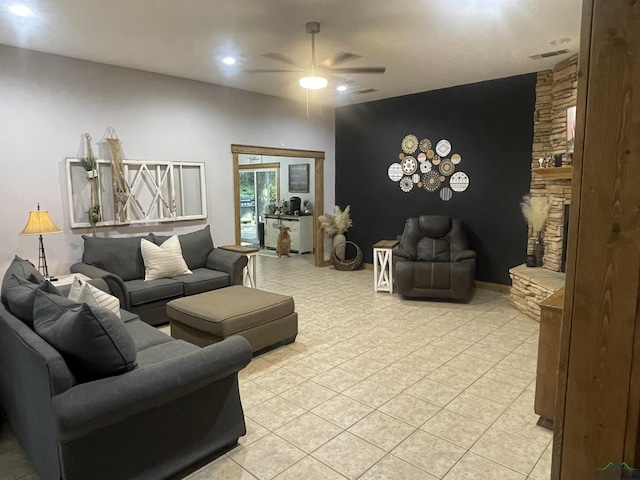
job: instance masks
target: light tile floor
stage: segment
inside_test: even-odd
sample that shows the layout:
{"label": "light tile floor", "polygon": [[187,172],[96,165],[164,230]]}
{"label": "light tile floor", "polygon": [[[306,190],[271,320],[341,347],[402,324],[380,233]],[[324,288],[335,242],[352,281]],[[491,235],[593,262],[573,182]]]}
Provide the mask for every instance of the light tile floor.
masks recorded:
{"label": "light tile floor", "polygon": [[[318,480],[349,479],[376,480],[549,479],[552,432],[536,426],[537,417],[533,411],[538,331],[538,323],[511,307],[507,295],[478,289],[469,304],[406,300],[394,295],[373,292],[373,271],[346,272],[312,266],[312,255],[277,258],[267,254],[258,256],[258,288],[294,296],[299,319],[299,334],[295,343],[260,355],[240,374],[240,385],[248,432],[236,448],[188,476],[189,480],[237,479]],[[7,479],[34,478],[19,446],[6,427],[0,433],[0,470]]]}

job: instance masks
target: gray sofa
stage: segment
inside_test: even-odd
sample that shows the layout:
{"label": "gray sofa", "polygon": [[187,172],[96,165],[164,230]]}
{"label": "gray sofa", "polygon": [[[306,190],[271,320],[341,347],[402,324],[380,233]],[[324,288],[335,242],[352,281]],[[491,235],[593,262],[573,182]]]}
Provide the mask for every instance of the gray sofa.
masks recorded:
{"label": "gray sofa", "polygon": [[[238,387],[238,372],[250,362],[253,350],[244,338],[235,336],[205,348],[174,339],[143,322],[135,315],[123,310],[121,320],[111,311],[112,325],[127,336],[133,358],[124,373],[87,378],[86,370],[80,377],[76,372],[77,360],[67,352],[61,353],[40,335],[43,305],[65,306],[69,300],[52,292],[31,264],[16,257],[4,278],[0,308],[0,404],[10,425],[39,477],[46,480],[153,479],[167,478],[224,447],[234,445],[246,431]],[[63,315],[89,309],[86,305],[69,307]],[[103,279],[92,282],[100,288],[107,289]],[[33,318],[29,318],[29,302],[33,303]],[[102,315],[106,309],[91,307]],[[62,323],[62,316],[54,324]]]}
{"label": "gray sofa", "polygon": [[141,237],[109,238],[83,236],[84,240],[84,249],[82,261],[71,266],[71,272],[83,274],[91,278],[103,278],[114,296],[119,298],[122,308],[139,315],[142,320],[152,325],[159,325],[168,323],[165,304],[172,299],[234,285],[241,285],[243,281],[242,271],[247,264],[247,256],[214,247],[208,224],[206,227],[198,231],[178,236],[186,264],[194,274],[145,281],[145,268],[141,252],[140,241],[144,238],[160,246],[168,237],[151,234]]}

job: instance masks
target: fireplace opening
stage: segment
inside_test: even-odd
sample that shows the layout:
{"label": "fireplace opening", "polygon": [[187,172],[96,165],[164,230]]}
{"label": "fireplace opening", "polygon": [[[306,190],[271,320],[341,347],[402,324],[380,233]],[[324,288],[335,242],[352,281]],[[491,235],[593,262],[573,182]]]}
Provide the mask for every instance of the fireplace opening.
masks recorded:
{"label": "fireplace opening", "polygon": [[566,272],[567,244],[568,242],[569,215],[570,217],[570,204],[565,204],[564,208],[562,239],[562,250],[560,271],[564,273]]}

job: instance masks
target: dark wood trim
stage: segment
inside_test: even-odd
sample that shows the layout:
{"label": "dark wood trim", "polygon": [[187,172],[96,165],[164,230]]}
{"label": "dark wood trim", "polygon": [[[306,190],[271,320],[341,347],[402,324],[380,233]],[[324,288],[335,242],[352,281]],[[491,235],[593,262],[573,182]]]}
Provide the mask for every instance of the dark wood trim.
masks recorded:
{"label": "dark wood trim", "polygon": [[325,153],[320,151],[290,149],[255,146],[232,144],[231,147],[231,152],[236,153],[260,155],[306,158],[323,159],[325,158]]}

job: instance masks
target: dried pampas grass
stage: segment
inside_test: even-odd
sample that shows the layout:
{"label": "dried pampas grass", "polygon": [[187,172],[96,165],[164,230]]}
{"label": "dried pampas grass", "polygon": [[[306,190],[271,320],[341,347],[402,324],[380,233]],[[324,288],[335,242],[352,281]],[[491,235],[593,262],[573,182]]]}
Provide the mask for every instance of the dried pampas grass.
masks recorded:
{"label": "dried pampas grass", "polygon": [[549,197],[545,196],[538,196],[532,197],[529,195],[525,195],[521,204],[523,214],[533,232],[541,232],[548,216],[550,204]]}
{"label": "dried pampas grass", "polygon": [[343,212],[337,204],[334,208],[334,214],[325,214],[318,217],[321,226],[327,235],[332,236],[346,232],[352,225],[352,221],[350,218],[350,205],[348,205]]}

